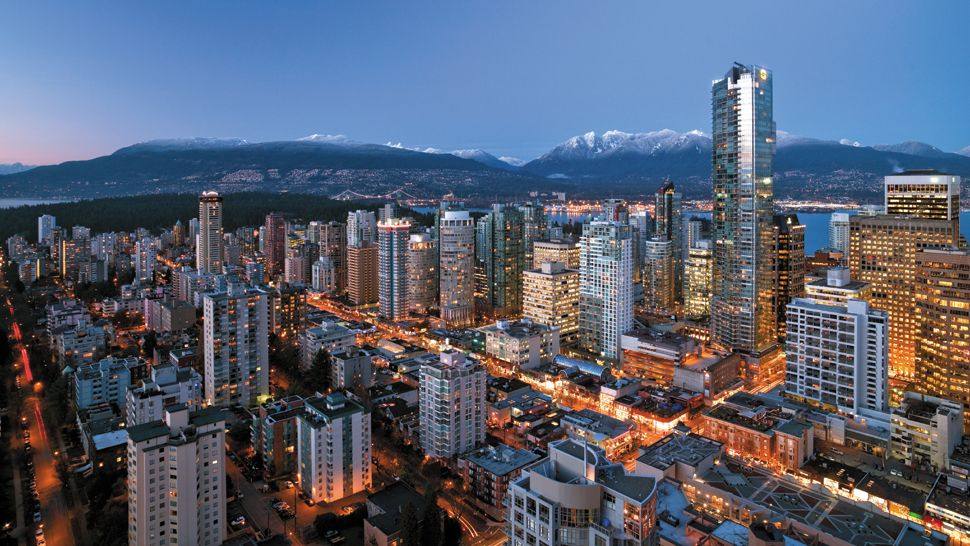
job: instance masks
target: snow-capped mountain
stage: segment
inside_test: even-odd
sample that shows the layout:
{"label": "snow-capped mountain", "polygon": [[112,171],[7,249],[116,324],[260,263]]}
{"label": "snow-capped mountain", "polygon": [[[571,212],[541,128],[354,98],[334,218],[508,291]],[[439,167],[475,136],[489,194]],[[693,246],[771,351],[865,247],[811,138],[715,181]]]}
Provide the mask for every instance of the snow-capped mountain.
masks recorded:
{"label": "snow-capped mountain", "polygon": [[246,139],[236,138],[192,137],[188,138],[158,139],[142,142],[117,150],[114,154],[144,151],[211,150],[237,147],[249,144]]}
{"label": "snow-capped mountain", "polygon": [[880,151],[893,152],[924,157],[945,157],[949,154],[932,145],[917,141],[906,141],[898,144],[882,145],[873,145],[872,148]]}
{"label": "snow-capped mountain", "polygon": [[[449,152],[444,152],[461,158],[475,161],[491,167],[506,170],[516,170],[524,163],[514,158],[500,158],[482,150],[478,149],[466,149],[462,150],[456,150]],[[510,159],[514,161],[519,161],[518,166],[505,160]]]}
{"label": "snow-capped mountain", "polygon": [[567,160],[588,159],[597,159],[615,154],[630,153],[645,155],[653,155],[710,150],[711,142],[710,138],[702,132],[697,130],[681,133],[668,129],[643,133],[631,133],[615,130],[607,131],[599,135],[592,131],[569,139],[542,156],[537,161],[553,159]]}
{"label": "snow-capped mountain", "polygon": [[9,164],[0,164],[0,175],[19,173],[20,172],[26,171],[35,167],[34,165],[26,165],[19,162]]}
{"label": "snow-capped mountain", "polygon": [[959,155],[970,157],[970,146],[967,146],[955,152]]}
{"label": "snow-capped mountain", "polygon": [[358,142],[350,139],[346,136],[342,134],[318,134],[314,133],[305,137],[299,138],[298,141],[303,142],[310,142],[332,144],[344,144],[348,145],[359,144]]}

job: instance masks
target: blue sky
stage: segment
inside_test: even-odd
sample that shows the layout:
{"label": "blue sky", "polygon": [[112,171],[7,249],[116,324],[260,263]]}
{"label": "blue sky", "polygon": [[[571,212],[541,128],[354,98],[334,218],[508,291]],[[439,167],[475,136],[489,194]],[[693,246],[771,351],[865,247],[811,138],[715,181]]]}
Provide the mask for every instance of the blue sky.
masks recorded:
{"label": "blue sky", "polygon": [[100,156],[130,143],[156,138],[199,136],[240,137],[255,141],[298,138],[313,133],[341,133],[356,140],[444,148],[482,148],[494,153],[531,159],[572,135],[592,131],[709,130],[709,84],[735,61],[768,65],[775,73],[775,118],[779,128],[795,134],[831,139],[849,138],[869,145],[918,139],[951,151],[970,145],[970,42],[966,35],[970,3],[962,0],[931,2],[613,2],[534,1],[454,2],[44,2],[0,2],[0,162],[46,163]]}

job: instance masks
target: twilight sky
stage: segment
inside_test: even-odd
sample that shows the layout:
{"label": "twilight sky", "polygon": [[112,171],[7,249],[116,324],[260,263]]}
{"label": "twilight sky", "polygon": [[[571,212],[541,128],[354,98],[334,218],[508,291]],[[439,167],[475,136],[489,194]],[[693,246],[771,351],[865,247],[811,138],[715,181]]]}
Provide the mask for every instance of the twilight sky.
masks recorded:
{"label": "twilight sky", "polygon": [[444,148],[481,148],[496,154],[531,159],[571,136],[593,130],[649,131],[663,128],[710,131],[710,83],[737,61],[767,65],[775,74],[775,118],[779,128],[798,135],[875,144],[919,139],[951,152],[970,144],[970,41],[966,38],[970,1],[765,2],[529,1],[450,2],[224,1],[186,2],[17,2],[0,0],[0,162],[50,163],[104,155],[120,147],[147,139],[196,136],[241,137],[254,141],[292,139],[315,133],[340,133],[356,140]]}

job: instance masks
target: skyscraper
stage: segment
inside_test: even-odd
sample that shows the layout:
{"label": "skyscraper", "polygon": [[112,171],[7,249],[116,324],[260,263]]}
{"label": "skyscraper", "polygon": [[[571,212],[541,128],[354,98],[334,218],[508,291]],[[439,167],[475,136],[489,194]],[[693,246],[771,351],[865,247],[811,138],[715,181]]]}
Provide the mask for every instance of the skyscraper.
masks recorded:
{"label": "skyscraper", "polygon": [[644,241],[643,269],[642,280],[644,292],[644,306],[655,313],[667,315],[674,313],[675,266],[674,254],[680,247],[675,245],[674,241],[662,236],[658,236]]}
{"label": "skyscraper", "polygon": [[270,277],[275,277],[280,274],[284,273],[286,253],[286,240],[287,234],[286,221],[282,214],[278,212],[270,212],[265,218],[265,239],[263,248],[263,252],[266,257],[266,266]]}
{"label": "skyscraper", "polygon": [[52,232],[56,225],[56,219],[54,216],[46,214],[38,217],[38,244],[47,243],[50,241]]}
{"label": "skyscraper", "polygon": [[775,137],[771,72],[761,67],[735,64],[723,78],[715,81],[712,86],[713,191],[714,282],[712,308],[712,338],[717,344],[754,356],[766,355],[777,347],[776,315],[774,307],[774,274],[772,224],[773,206],[772,167]]}
{"label": "skyscraper", "polygon": [[321,225],[315,228],[320,257],[329,257],[332,263],[335,273],[336,292],[343,292],[347,286],[347,235],[346,224],[332,221]]}
{"label": "skyscraper", "polygon": [[348,246],[347,251],[348,277],[347,290],[348,297],[354,305],[366,305],[375,303],[379,301],[378,273],[379,263],[379,248],[371,242],[361,245]]}
{"label": "skyscraper", "polygon": [[773,216],[774,228],[775,282],[775,306],[778,328],[778,341],[783,341],[786,334],[786,307],[791,300],[804,295],[805,263],[805,226],[800,224],[796,214],[777,214]]}
{"label": "skyscraper", "polygon": [[467,211],[455,210],[444,210],[439,213],[438,227],[439,233],[439,290],[440,316],[450,326],[467,326],[474,322],[474,271],[475,249],[475,230],[474,221]]}
{"label": "skyscraper", "polygon": [[686,317],[695,320],[709,317],[712,294],[713,260],[711,241],[702,239],[696,241],[694,245],[689,248],[687,261],[685,265],[684,298],[684,312]]}
{"label": "skyscraper", "polygon": [[884,196],[885,214],[907,216],[927,219],[946,220],[956,223],[956,231],[959,232],[959,222],[961,177],[939,172],[931,169],[925,170],[912,170],[886,176],[884,180]]}
{"label": "skyscraper", "polygon": [[524,241],[524,223],[522,213],[514,207],[502,204],[495,204],[490,212],[478,220],[478,228],[477,241],[482,243],[475,249],[484,278],[482,293],[484,308],[498,316],[516,315],[521,309],[522,277],[525,256]]}
{"label": "skyscraper", "polygon": [[916,310],[916,340],[915,362],[917,382],[921,391],[928,394],[963,404],[965,433],[970,433],[970,251],[950,249],[919,251],[916,256],[916,275],[915,288]]}
{"label": "skyscraper", "polygon": [[545,262],[537,269],[525,271],[523,275],[523,317],[540,324],[558,328],[562,343],[567,344],[575,342],[578,336],[579,318],[579,271],[565,268],[561,262]]}
{"label": "skyscraper", "polygon": [[222,272],[223,258],[223,224],[222,197],[215,191],[206,191],[201,194],[199,202],[199,225],[196,244],[196,269],[203,274],[218,274]]}
{"label": "skyscraper", "polygon": [[580,244],[580,311],[579,332],[581,345],[589,351],[610,359],[618,359],[620,352],[620,336],[633,328],[633,255],[631,227],[626,224],[610,221],[594,221],[584,224]]}
{"label": "skyscraper", "polygon": [[407,272],[408,246],[411,225],[407,221],[392,218],[384,220],[378,224],[379,246],[379,299],[381,316],[395,321],[406,319],[409,310],[407,301],[408,279]]}
{"label": "skyscraper", "polygon": [[912,378],[915,372],[915,348],[918,335],[915,298],[916,256],[918,251],[930,248],[942,248],[956,246],[960,238],[953,221],[916,218],[892,215],[868,216],[851,216],[849,265],[852,279],[870,284],[868,301],[875,308],[889,313],[890,360],[890,375]]}
{"label": "skyscraper", "polygon": [[533,262],[533,244],[539,240],[545,239],[547,235],[547,228],[548,221],[543,204],[536,200],[536,201],[520,205],[517,210],[522,213],[523,219],[523,248],[525,269],[528,269]]}
{"label": "skyscraper", "polygon": [[136,280],[143,283],[150,283],[153,279],[158,251],[159,247],[157,239],[152,237],[145,237],[138,240],[135,245],[133,258]]}
{"label": "skyscraper", "polygon": [[426,456],[438,458],[448,458],[468,452],[484,441],[486,417],[485,399],[487,374],[482,366],[474,361],[466,359],[464,354],[451,348],[440,353],[440,361],[422,364],[420,371],[419,406],[420,442]]}
{"label": "skyscraper", "polygon": [[426,233],[410,234],[408,246],[407,271],[407,277],[408,303],[409,309],[419,313],[425,313],[431,308],[436,306],[438,291],[438,267],[437,242]]}
{"label": "skyscraper", "polygon": [[347,245],[349,246],[376,243],[377,237],[376,217],[374,211],[357,210],[348,213],[347,228]]}
{"label": "skyscraper", "polygon": [[830,218],[829,229],[829,247],[836,250],[841,251],[846,260],[848,258],[850,241],[850,215],[846,213],[832,213]]}
{"label": "skyscraper", "polygon": [[[673,268],[673,287],[674,299],[678,301],[682,299],[684,270],[683,239],[682,199],[681,193],[677,192],[673,183],[668,180],[655,192],[655,237],[667,240],[672,242],[671,257]],[[648,280],[644,279],[645,285]]]}
{"label": "skyscraper", "polygon": [[270,320],[269,297],[266,292],[259,289],[230,284],[228,292],[206,294],[203,299],[204,317],[203,327],[204,333],[203,343],[205,370],[205,398],[208,405],[228,406],[235,403],[246,406],[256,402],[257,396],[269,393],[269,326]]}
{"label": "skyscraper", "polygon": [[550,262],[559,262],[564,264],[567,269],[578,269],[579,265],[580,248],[578,244],[572,240],[568,240],[556,239],[557,240],[539,241],[533,242],[533,256],[532,269],[539,269],[543,263]]}

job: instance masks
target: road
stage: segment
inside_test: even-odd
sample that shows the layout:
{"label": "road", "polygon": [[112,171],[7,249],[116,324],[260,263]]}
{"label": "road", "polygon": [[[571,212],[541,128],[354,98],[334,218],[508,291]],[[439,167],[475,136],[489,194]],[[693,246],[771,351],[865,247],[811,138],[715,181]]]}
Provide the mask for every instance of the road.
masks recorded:
{"label": "road", "polygon": [[[236,464],[237,463],[226,457],[227,473],[235,486],[237,491],[243,494],[241,502],[248,524],[254,528],[267,529],[273,534],[287,535],[294,544],[302,544],[293,532],[293,520],[291,520],[284,531],[284,523],[253,484],[244,477]],[[290,500],[280,497],[282,499],[293,504]]]}

